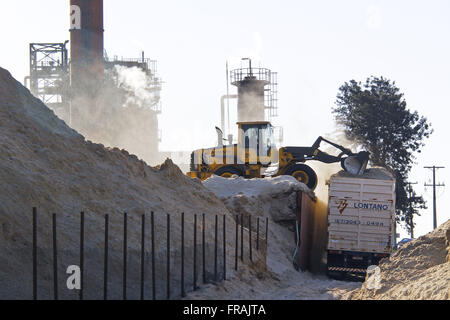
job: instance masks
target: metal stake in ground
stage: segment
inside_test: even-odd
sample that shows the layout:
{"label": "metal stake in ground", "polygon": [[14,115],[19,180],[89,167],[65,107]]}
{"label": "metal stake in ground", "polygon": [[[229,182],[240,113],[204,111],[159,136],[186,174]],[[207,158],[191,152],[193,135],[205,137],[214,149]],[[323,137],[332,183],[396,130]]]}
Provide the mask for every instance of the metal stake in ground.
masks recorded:
{"label": "metal stake in ground", "polygon": [[260,220],[259,222],[259,217],[257,217],[257,231],[256,244],[256,248],[258,252],[259,250],[259,224]]}
{"label": "metal stake in ground", "polygon": [[206,283],[206,257],[205,238],[205,234],[206,226],[205,219],[205,215],[203,212],[202,217],[202,277],[203,283]]}
{"label": "metal stake in ground", "polygon": [[32,235],[33,241],[33,248],[32,252],[33,264],[33,300],[37,300],[37,208],[33,206],[33,222],[32,231],[33,237]]}
{"label": "metal stake in ground", "polygon": [[197,255],[197,214],[195,214],[194,217],[194,252],[193,271],[193,290],[195,291],[197,288],[197,270],[196,266],[197,260],[196,254]]}
{"label": "metal stake in ground", "polygon": [[144,290],[144,286],[145,280],[144,281],[145,273],[145,224],[145,214],[143,214],[141,218],[141,275],[140,288],[141,300],[144,300],[144,294],[145,294]]}
{"label": "metal stake in ground", "polygon": [[184,278],[184,245],[185,247],[184,240],[184,211],[181,215],[181,296],[184,297],[185,297]]}
{"label": "metal stake in ground", "polygon": [[226,215],[223,215],[223,280],[226,280]]}
{"label": "metal stake in ground", "polygon": [[81,284],[79,295],[79,299],[83,301],[84,281],[84,212],[81,212],[80,217],[80,286]]}
{"label": "metal stake in ground", "polygon": [[218,274],[217,266],[218,268],[217,259],[218,241],[218,217],[219,216],[215,215],[215,237],[214,242],[215,240],[214,249],[214,280],[217,281],[217,272]]}
{"label": "metal stake in ground", "polygon": [[152,210],[151,215],[151,231],[152,235],[151,237],[152,255],[151,260],[152,258],[152,299],[155,300],[156,300],[156,295],[155,268],[155,243],[154,241],[155,237],[154,218],[154,213]]}
{"label": "metal stake in ground", "polygon": [[124,232],[123,237],[123,300],[127,300],[127,213],[124,213],[124,217],[123,232]]}
{"label": "metal stake in ground", "polygon": [[108,244],[109,236],[109,216],[107,213],[105,216],[105,221],[104,250],[104,300],[107,300],[108,294],[108,262],[109,248]]}
{"label": "metal stake in ground", "polygon": [[170,216],[171,215],[167,214],[167,267],[167,282],[166,286],[167,292],[167,300],[170,300]]}
{"label": "metal stake in ground", "polygon": [[58,300],[58,272],[57,267],[58,269],[57,256],[57,244],[56,223],[56,214],[53,214],[52,218],[53,244],[53,270],[54,290],[54,300]]}
{"label": "metal stake in ground", "polygon": [[252,261],[252,238],[251,221],[251,215],[249,215],[248,223],[249,233],[249,253],[250,261]]}
{"label": "metal stake in ground", "polygon": [[238,266],[238,234],[239,224],[238,219],[238,215],[236,215],[236,222],[235,229],[236,227],[235,234],[235,269],[237,272]]}
{"label": "metal stake in ground", "polygon": [[265,238],[266,242],[266,254],[267,256],[268,248],[268,226],[269,220],[267,216],[266,221],[266,240]]}
{"label": "metal stake in ground", "polygon": [[241,227],[241,261],[245,260],[244,259],[244,244],[243,246],[244,240],[243,223],[243,216],[241,213],[241,221],[240,219]]}

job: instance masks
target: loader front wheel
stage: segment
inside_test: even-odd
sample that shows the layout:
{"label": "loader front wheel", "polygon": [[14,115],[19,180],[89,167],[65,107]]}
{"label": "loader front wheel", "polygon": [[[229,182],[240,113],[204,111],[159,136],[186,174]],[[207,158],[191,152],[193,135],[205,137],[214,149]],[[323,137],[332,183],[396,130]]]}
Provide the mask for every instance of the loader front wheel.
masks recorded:
{"label": "loader front wheel", "polygon": [[315,189],[317,185],[318,179],[316,174],[312,168],[304,164],[294,164],[287,168],[285,172],[286,175],[290,175],[297,179],[299,181],[303,183],[308,186],[309,189],[313,190]]}
{"label": "loader front wheel", "polygon": [[243,175],[241,171],[237,168],[229,166],[224,166],[226,167],[222,167],[215,171],[214,174],[225,178],[230,178],[234,175],[241,176]]}

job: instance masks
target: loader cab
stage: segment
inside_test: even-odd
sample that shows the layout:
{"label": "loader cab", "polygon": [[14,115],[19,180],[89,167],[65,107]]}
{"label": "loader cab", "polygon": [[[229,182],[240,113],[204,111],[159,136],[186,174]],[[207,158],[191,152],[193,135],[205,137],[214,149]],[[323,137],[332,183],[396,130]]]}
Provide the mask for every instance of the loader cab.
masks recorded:
{"label": "loader cab", "polygon": [[275,153],[275,148],[273,128],[270,122],[264,121],[258,121],[256,122],[238,122],[238,157],[246,163],[255,164],[267,164],[271,162],[271,155]]}

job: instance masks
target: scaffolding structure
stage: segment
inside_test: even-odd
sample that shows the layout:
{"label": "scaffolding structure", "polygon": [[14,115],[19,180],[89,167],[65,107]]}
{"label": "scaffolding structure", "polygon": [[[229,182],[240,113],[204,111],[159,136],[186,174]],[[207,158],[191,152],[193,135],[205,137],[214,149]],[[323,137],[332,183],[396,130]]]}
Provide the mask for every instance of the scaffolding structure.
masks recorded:
{"label": "scaffolding structure", "polygon": [[[265,104],[266,116],[269,122],[270,121],[275,117],[278,117],[278,76],[277,72],[271,72],[271,75],[269,87],[265,92],[265,100],[264,98]],[[281,135],[282,137],[282,132]]]}
{"label": "scaffolding structure", "polygon": [[[263,120],[273,122],[273,118],[278,117],[278,74],[266,68],[256,68],[252,67],[252,62],[250,58],[245,58],[241,59],[249,62],[248,68],[241,68],[230,71],[230,83],[238,88],[238,121],[259,121]],[[283,144],[284,136],[282,127],[278,126],[273,126],[274,132],[275,143],[280,146]],[[227,89],[228,87],[228,63],[227,65]]]}
{"label": "scaffolding structure", "polygon": [[29,87],[33,95],[43,101],[46,105],[57,113],[64,114],[69,113],[70,105],[69,93],[70,71],[67,46],[68,41],[61,43],[32,43],[29,45],[30,55],[30,76],[25,79],[29,81]]}
{"label": "scaffolding structure", "polygon": [[145,57],[143,52],[141,58],[119,58],[115,55],[113,59],[109,59],[109,58],[105,51],[105,69],[108,70],[114,69],[115,66],[123,66],[129,68],[135,67],[140,69],[145,72],[149,80],[150,80],[147,84],[146,90],[147,90],[153,94],[154,98],[150,103],[150,109],[158,114],[162,113],[162,103],[160,98],[160,94],[162,87],[163,82],[161,78],[157,75],[157,61]]}
{"label": "scaffolding structure", "polygon": [[249,68],[242,68],[233,70],[230,72],[230,76],[231,84],[239,87],[242,83],[249,82],[258,83],[263,86],[264,94],[264,101],[265,119],[268,121],[272,121],[273,118],[278,116],[278,89],[277,72],[273,72],[269,69],[265,68],[255,68],[250,66]]}

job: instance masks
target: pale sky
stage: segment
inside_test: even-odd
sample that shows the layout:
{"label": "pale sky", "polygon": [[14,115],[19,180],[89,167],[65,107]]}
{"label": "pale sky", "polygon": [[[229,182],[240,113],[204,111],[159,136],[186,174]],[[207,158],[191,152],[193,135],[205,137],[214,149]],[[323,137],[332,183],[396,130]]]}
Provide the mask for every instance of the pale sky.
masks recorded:
{"label": "pale sky", "polygon": [[[432,165],[446,166],[437,175],[439,182],[450,181],[449,151],[448,146],[450,106],[450,4],[449,0],[435,1],[367,1],[363,0],[319,1],[292,1],[240,0],[217,1],[195,0],[191,1],[105,0],[105,48],[109,56],[138,57],[143,49],[148,57],[159,61],[159,72],[165,82],[162,94],[163,112],[159,119],[162,132],[161,150],[190,150],[214,145],[216,140],[214,126],[220,125],[220,96],[226,93],[225,64],[229,60],[230,69],[240,66],[240,57],[252,57],[254,66],[262,66],[278,72],[279,92],[279,117],[273,122],[284,127],[285,145],[311,146],[317,136],[327,134],[334,130],[334,122],[331,112],[339,86],[351,79],[363,81],[369,76],[383,76],[393,80],[404,94],[409,108],[428,118],[435,131],[418,157],[411,176],[411,182],[419,182],[415,189],[427,199],[429,208],[416,219],[416,237],[432,230],[432,201],[430,188],[425,192],[423,184],[431,178],[431,171],[422,167]],[[0,66],[7,69],[21,82],[28,73],[28,42],[62,42],[69,39],[69,0],[50,0],[30,1],[18,0],[2,2],[0,9],[0,27],[2,31],[2,48],[0,52]],[[449,192],[440,187],[437,206],[439,225],[449,219]],[[401,230],[401,239],[407,234]]]}

